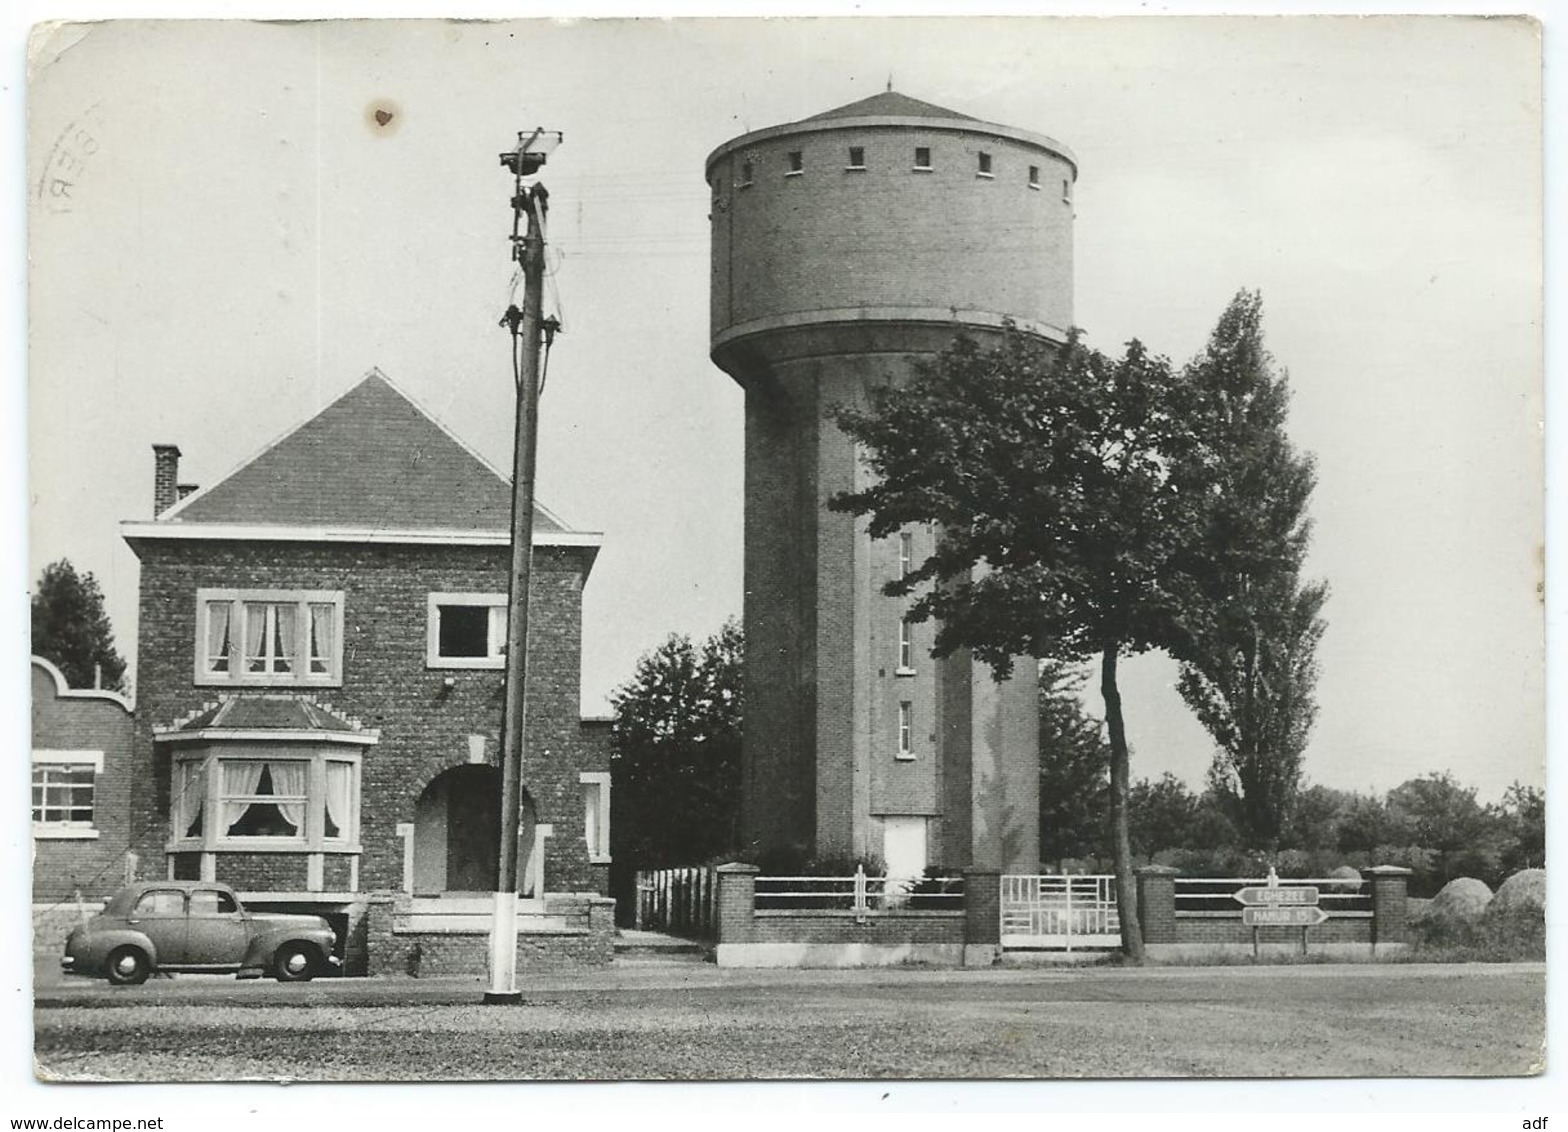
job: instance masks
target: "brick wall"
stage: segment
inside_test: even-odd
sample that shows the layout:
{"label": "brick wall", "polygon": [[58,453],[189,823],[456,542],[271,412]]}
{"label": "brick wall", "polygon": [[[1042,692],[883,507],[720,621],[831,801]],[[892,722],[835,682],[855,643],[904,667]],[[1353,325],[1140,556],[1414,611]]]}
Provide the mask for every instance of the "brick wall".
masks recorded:
{"label": "brick wall", "polygon": [[103,754],[103,771],[95,776],[93,824],[97,837],[84,839],[33,838],[33,900],[42,902],[73,899],[78,889],[86,900],[102,899],[124,884],[126,852],[133,846],[130,809],[133,719],[129,710],[114,699],[94,694],[61,695],[52,668],[34,661],[31,680],[33,750],[97,751]]}
{"label": "brick wall", "polygon": [[353,890],[353,878],[352,859],[349,855],[323,854],[323,890],[330,892],[345,892]]}
{"label": "brick wall", "polygon": [[[376,893],[367,900],[363,930],[364,950],[369,960],[368,973],[374,975],[425,977],[436,975],[488,975],[489,937],[487,920],[470,930],[420,931],[396,926],[396,913],[407,910],[407,901],[390,893]],[[518,976],[523,979],[528,971],[606,966],[612,961],[614,945],[613,900],[594,896],[552,898],[546,907],[549,915],[563,921],[566,926],[536,929],[523,916],[517,940]]]}
{"label": "brick wall", "polygon": [[807,912],[761,911],[756,913],[750,943],[865,943],[882,945],[916,943],[942,943],[961,944],[965,942],[965,916],[963,912],[929,911],[878,912],[863,923],[856,923],[852,912],[826,911]]}
{"label": "brick wall", "polygon": [[263,891],[304,892],[307,888],[307,855],[303,853],[274,853],[219,852],[215,856],[215,879],[240,891]]}
{"label": "brick wall", "polygon": [[[1171,942],[1201,944],[1252,944],[1253,929],[1243,926],[1238,912],[1235,918],[1217,919],[1190,919],[1177,915],[1175,922],[1175,939]],[[1312,943],[1372,943],[1372,920],[1368,918],[1354,919],[1332,919],[1308,929],[1308,940]],[[1257,929],[1259,942],[1263,944],[1295,944],[1301,941],[1301,928],[1263,927]]]}
{"label": "brick wall", "polygon": [[[147,875],[162,875],[169,802],[169,758],[152,743],[152,727],[169,724],[217,698],[220,689],[194,687],[196,592],[208,587],[338,590],[344,591],[343,686],[310,691],[313,697],[381,732],[380,742],[365,749],[361,788],[361,889],[396,888],[402,884],[403,844],[394,827],[412,821],[420,794],[436,774],[468,761],[470,734],[486,735],[487,757],[494,762],[499,744],[503,673],[499,670],[426,669],[427,596],[433,592],[505,592],[509,550],[504,547],[370,545],[150,540],[137,546],[142,561],[138,665],[140,693],[133,748],[136,766],[131,817]],[[589,864],[583,835],[584,815],[578,771],[608,766],[602,743],[585,735],[579,716],[581,590],[591,552],[573,548],[540,547],[535,550],[524,783],[542,821],[555,825],[548,847],[547,879],[552,890],[595,891],[605,869]],[[260,883],[284,882],[268,870],[294,866],[234,863],[236,869],[257,868]]]}

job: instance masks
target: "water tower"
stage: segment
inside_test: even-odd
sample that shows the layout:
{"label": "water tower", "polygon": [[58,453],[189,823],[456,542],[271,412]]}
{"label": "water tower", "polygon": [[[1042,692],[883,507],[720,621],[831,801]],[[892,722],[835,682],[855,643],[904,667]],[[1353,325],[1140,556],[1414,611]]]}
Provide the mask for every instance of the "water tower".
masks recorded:
{"label": "water tower", "polygon": [[851,441],[824,415],[834,403],[864,404],[869,389],[905,378],[915,360],[944,350],[959,330],[994,337],[1005,318],[1048,341],[1061,342],[1072,322],[1072,199],[1077,163],[1065,146],[1035,133],[986,122],[889,91],[797,122],[754,131],[718,146],[705,166],[712,197],[711,356],[745,390],[745,697],[743,833],[759,849],[802,847],[818,855],[876,855],[904,875],[931,864],[1036,872],[1038,861],[1037,707],[1032,662],[1000,686],[965,654],[937,662],[928,655],[934,627],[904,621],[905,600],[883,596],[882,584],[925,556],[935,536],[923,527],[872,541],[862,521],[826,510],[826,499],[865,484],[869,474]]}

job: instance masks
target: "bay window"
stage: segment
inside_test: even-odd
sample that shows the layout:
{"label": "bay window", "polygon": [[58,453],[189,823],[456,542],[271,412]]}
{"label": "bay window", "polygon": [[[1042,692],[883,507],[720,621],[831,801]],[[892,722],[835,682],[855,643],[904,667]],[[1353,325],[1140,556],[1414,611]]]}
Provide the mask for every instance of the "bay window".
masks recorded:
{"label": "bay window", "polygon": [[198,590],[196,678],[197,684],[341,685],[343,605],[342,591]]}
{"label": "bay window", "polygon": [[358,839],[360,757],[334,748],[273,753],[254,749],[253,743],[180,752],[173,764],[172,849],[257,849],[350,850]]}

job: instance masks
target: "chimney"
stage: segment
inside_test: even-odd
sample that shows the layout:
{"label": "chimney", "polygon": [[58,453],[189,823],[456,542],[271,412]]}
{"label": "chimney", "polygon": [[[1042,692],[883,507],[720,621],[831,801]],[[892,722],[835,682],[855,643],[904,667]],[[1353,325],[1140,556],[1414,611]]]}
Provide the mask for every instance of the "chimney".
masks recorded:
{"label": "chimney", "polygon": [[179,448],[172,444],[153,444],[155,460],[154,502],[154,517],[160,515],[175,503],[178,497],[177,479],[178,475],[178,464],[181,453]]}
{"label": "chimney", "polygon": [[185,484],[179,484],[177,488],[177,500],[182,501],[191,494],[199,490],[199,485],[187,483]]}

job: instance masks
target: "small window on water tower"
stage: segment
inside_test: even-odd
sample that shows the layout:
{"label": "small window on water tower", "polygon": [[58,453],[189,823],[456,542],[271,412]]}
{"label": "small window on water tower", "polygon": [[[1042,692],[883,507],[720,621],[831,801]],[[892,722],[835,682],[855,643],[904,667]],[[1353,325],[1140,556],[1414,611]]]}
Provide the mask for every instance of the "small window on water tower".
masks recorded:
{"label": "small window on water tower", "polygon": [[978,177],[989,178],[993,177],[992,166],[992,156],[988,153],[980,151],[977,155],[977,170],[976,174]]}
{"label": "small window on water tower", "polygon": [[1032,165],[1028,167],[1028,187],[1037,191],[1041,188],[1040,179],[1040,166]]}
{"label": "small window on water tower", "polygon": [[864,148],[857,146],[849,147],[848,154],[848,163],[846,167],[849,170],[865,170]]}
{"label": "small window on water tower", "polygon": [[915,147],[914,168],[917,171],[931,171],[932,167],[931,160],[931,151],[929,147]]}
{"label": "small window on water tower", "polygon": [[791,151],[787,154],[788,166],[786,176],[796,176],[803,173],[803,151]]}
{"label": "small window on water tower", "polygon": [[896,757],[903,759],[912,759],[914,755],[912,747],[912,701],[903,701],[899,703]]}
{"label": "small window on water tower", "polygon": [[741,167],[741,173],[739,183],[739,188],[750,188],[753,182],[753,165],[749,162],[744,162]]}
{"label": "small window on water tower", "polygon": [[1063,179],[1062,184],[1062,200],[1071,204],[1072,198],[1072,183],[1070,179]]}

